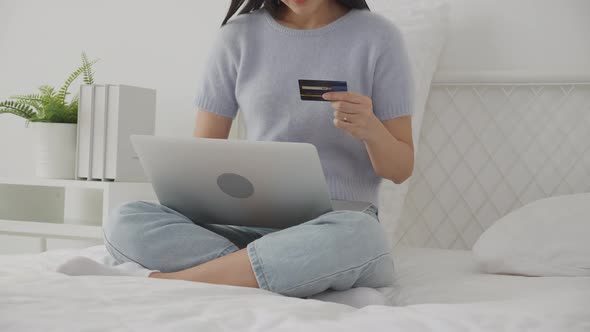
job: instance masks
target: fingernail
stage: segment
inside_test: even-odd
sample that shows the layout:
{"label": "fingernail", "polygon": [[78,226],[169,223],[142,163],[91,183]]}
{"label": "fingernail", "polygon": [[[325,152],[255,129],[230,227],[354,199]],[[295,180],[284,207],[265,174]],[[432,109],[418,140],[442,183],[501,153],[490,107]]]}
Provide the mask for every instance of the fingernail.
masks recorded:
{"label": "fingernail", "polygon": [[326,99],[330,97],[330,94],[328,93],[324,93],[322,96],[323,99]]}

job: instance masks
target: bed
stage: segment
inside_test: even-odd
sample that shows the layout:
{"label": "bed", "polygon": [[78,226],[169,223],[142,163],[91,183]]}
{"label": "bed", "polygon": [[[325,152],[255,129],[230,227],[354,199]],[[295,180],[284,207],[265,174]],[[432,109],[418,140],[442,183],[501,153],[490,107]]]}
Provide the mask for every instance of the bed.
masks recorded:
{"label": "bed", "polygon": [[590,278],[577,278],[570,280],[542,278],[532,282],[523,277],[505,276],[489,276],[477,271],[469,251],[405,248],[396,252],[398,285],[391,289],[381,289],[396,306],[367,306],[358,310],[347,305],[280,296],[263,290],[188,282],[129,277],[67,276],[54,271],[56,265],[73,256],[82,255],[103,262],[108,259],[103,245],[80,250],[57,250],[34,255],[0,256],[0,331],[150,331],[154,330],[193,331],[235,330],[240,331],[356,331],[362,330],[379,331],[514,331],[530,330],[541,331],[587,331],[590,327]]}
{"label": "bed", "polygon": [[[588,151],[589,140],[574,139],[589,134],[590,114],[585,113],[590,99],[590,84],[565,85],[543,84],[532,85],[510,84],[484,86],[473,84],[438,84],[432,89],[424,117],[415,173],[408,185],[407,196],[401,188],[383,188],[382,198],[385,202],[380,214],[383,224],[391,235],[396,266],[394,287],[379,289],[391,305],[371,305],[358,309],[347,305],[314,300],[290,298],[255,289],[211,285],[181,281],[159,280],[136,277],[69,276],[55,272],[56,266],[75,256],[85,256],[102,263],[112,264],[103,246],[79,249],[49,251],[41,254],[0,256],[0,331],[149,331],[153,330],[198,331],[238,330],[243,331],[429,331],[590,331],[590,276],[566,277],[529,277],[483,272],[471,248],[500,216],[527,203],[543,197],[590,191],[588,166],[583,151]],[[556,109],[544,106],[548,96],[560,96],[560,112],[569,116],[544,123],[549,127],[556,123],[571,130],[571,134],[559,138],[561,164],[548,161],[547,152],[535,148],[534,137],[540,142],[548,142],[540,133],[552,132],[540,126],[539,133],[530,133],[529,150],[518,151],[518,142],[502,135],[510,123],[503,120],[506,109],[522,109],[520,126],[530,131],[533,126],[525,121],[534,111],[544,119]],[[477,114],[489,120],[498,128],[496,137],[487,134],[475,137],[469,144],[484,152],[495,142],[495,150],[479,161],[453,139],[461,130],[449,135],[437,112],[451,112],[445,105],[466,109],[479,94],[483,96]],[[532,172],[533,161],[551,165],[560,176],[557,183],[543,175],[543,166]],[[477,125],[472,118],[462,115],[455,118],[458,128]],[[391,210],[397,196],[404,196],[401,214]],[[451,166],[461,170],[463,164],[470,169],[461,177],[447,170]],[[510,160],[506,147],[522,153]],[[481,164],[479,173],[471,170],[477,164]],[[496,167],[496,172],[490,171],[486,164]],[[536,155],[544,156],[538,160],[528,158]],[[505,109],[497,107],[498,103],[508,105]],[[447,148],[452,140],[454,149]]]}
{"label": "bed", "polygon": [[84,256],[105,264],[113,264],[102,245],[83,249],[54,250],[40,254],[0,256],[0,331],[220,331],[427,331],[590,331],[590,276],[567,277],[563,276],[530,277],[484,272],[471,249],[481,235],[504,214],[537,199],[557,195],[590,192],[590,111],[590,85],[556,79],[551,82],[531,83],[524,77],[504,83],[479,77],[477,82],[464,82],[460,77],[430,85],[444,39],[445,4],[443,0],[375,0],[372,7],[395,20],[405,33],[417,87],[417,109],[412,120],[417,154],[414,176],[402,185],[384,184],[381,189],[380,218],[392,241],[395,260],[395,286],[378,290],[390,305],[369,305],[359,309],[343,304],[281,296],[263,290],[136,277],[68,276],[54,271],[58,265],[76,256]]}
{"label": "bed", "polygon": [[[453,304],[498,301],[510,301],[532,297],[545,293],[574,293],[578,291],[588,291],[590,287],[590,277],[531,277],[485,273],[476,262],[471,251],[465,250],[457,250],[401,247],[396,250],[396,258],[395,287],[382,290],[394,305],[401,306],[432,303],[442,303]],[[586,303],[590,305],[590,299]]]}

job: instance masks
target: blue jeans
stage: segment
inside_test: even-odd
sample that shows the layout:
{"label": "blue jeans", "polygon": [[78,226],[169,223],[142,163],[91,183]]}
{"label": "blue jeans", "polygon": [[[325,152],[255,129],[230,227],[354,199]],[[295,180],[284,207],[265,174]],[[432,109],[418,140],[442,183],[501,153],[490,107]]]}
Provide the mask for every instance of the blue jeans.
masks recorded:
{"label": "blue jeans", "polygon": [[371,206],[362,212],[346,211],[332,211],[305,223],[282,230],[251,227],[204,224],[193,221],[176,211],[163,205],[144,201],[132,201],[116,208],[103,228],[106,248],[119,263],[135,262],[149,269],[165,272],[172,272],[190,268],[241,249],[246,248],[255,276],[260,288],[288,296],[305,297],[319,293],[328,289],[343,290],[353,287],[382,287],[391,286],[393,282],[393,261],[389,251],[389,245],[382,227],[377,218],[377,207]]}

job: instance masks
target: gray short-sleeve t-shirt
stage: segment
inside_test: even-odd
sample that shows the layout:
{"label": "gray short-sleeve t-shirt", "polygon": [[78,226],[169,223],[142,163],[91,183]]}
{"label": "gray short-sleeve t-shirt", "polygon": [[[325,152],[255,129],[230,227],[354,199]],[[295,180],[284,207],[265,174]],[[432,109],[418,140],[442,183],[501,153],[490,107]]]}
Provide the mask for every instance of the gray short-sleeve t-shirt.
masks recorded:
{"label": "gray short-sleeve t-shirt", "polygon": [[371,97],[376,117],[383,121],[413,113],[414,86],[404,41],[398,29],[387,19],[370,11],[353,9],[335,21],[321,28],[308,30],[291,29],[279,24],[264,8],[248,14],[240,15],[221,28],[198,83],[195,105],[203,110],[231,118],[235,117],[238,111],[242,112],[249,140],[305,142],[314,144],[317,148],[332,198],[337,199],[365,201],[378,205],[377,192],[381,179],[376,175],[363,142],[333,126],[333,110],[327,102],[301,101],[299,93],[298,79],[347,81],[349,90]]}

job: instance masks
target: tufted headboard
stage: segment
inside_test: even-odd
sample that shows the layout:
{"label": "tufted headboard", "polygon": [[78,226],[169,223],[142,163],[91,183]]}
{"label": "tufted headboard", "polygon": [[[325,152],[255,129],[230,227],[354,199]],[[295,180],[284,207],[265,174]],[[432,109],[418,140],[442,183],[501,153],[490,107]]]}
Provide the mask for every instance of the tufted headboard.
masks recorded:
{"label": "tufted headboard", "polygon": [[517,207],[543,197],[590,191],[590,84],[581,83],[573,84],[448,84],[440,83],[432,86],[424,116],[414,171],[399,221],[393,233],[394,244],[423,247],[470,249],[481,233],[496,220]]}

